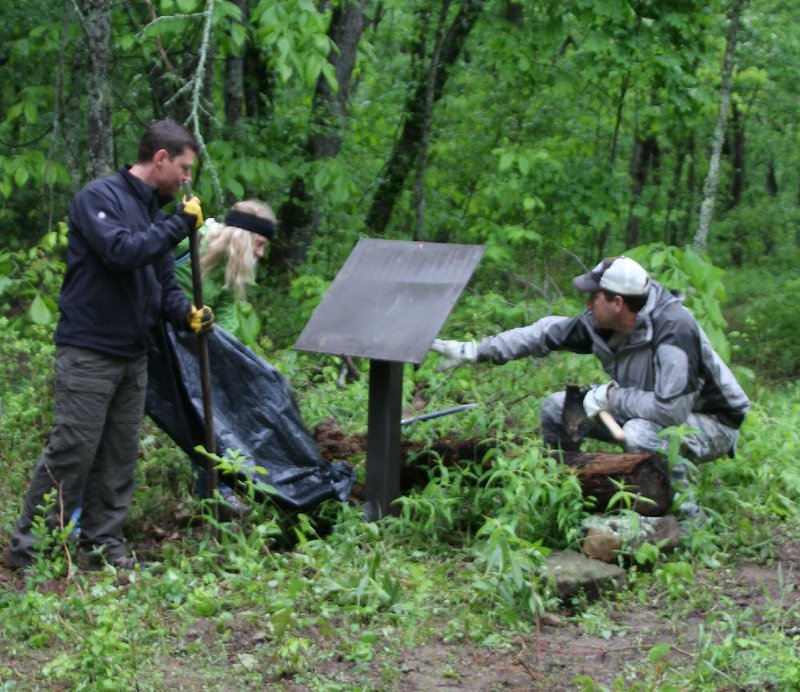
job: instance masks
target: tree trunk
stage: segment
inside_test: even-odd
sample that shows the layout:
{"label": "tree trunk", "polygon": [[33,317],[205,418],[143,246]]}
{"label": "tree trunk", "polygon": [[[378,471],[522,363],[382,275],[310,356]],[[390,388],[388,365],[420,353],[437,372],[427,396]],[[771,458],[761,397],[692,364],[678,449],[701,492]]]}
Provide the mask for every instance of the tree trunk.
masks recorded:
{"label": "tree trunk", "polygon": [[[609,157],[609,175],[610,177],[615,166],[619,139],[619,133],[623,117],[623,110],[629,85],[630,75],[630,71],[626,71],[621,80],[617,97],[617,104],[614,128],[612,135]],[[601,257],[605,256],[605,248],[611,229],[611,224],[607,223],[599,232],[597,242],[597,256]]]}
{"label": "tree trunk", "polygon": [[693,244],[696,249],[702,252],[706,250],[710,225],[712,220],[714,203],[719,180],[720,158],[725,135],[726,122],[731,99],[733,63],[740,17],[745,0],[732,0],[725,56],[722,69],[720,93],[720,104],[709,168],[703,191],[703,200],[701,204],[698,228],[694,238]]}
{"label": "tree trunk", "polygon": [[[228,131],[234,137],[241,132],[244,114],[244,61],[242,48],[238,55],[230,55],[226,57],[224,87],[225,109],[225,124]],[[248,9],[247,0],[236,0],[242,14],[242,23],[246,26],[248,22]]]}
{"label": "tree trunk", "polygon": [[338,53],[332,52],[328,59],[334,68],[338,87],[335,92],[326,79],[321,75],[317,82],[315,92],[312,135],[310,142],[310,153],[314,159],[329,158],[336,156],[340,150],[343,130],[347,119],[347,105],[349,101],[351,78],[357,54],[357,48],[365,26],[365,0],[353,1],[339,3],[334,9],[329,33],[332,40],[338,49]]}
{"label": "tree trunk", "polygon": [[523,16],[523,3],[511,0],[505,3],[504,14],[505,19],[510,23],[518,26],[522,24]]}
{"label": "tree trunk", "polygon": [[111,56],[110,34],[111,28],[111,0],[83,0],[82,7],[88,38],[89,71],[87,90],[87,147],[89,154],[88,174],[93,179],[111,174],[114,170],[113,137],[111,122],[110,95],[112,90],[109,77]]}
{"label": "tree trunk", "polygon": [[610,163],[613,171],[613,166],[616,160],[619,136],[619,131],[622,123],[623,109],[628,89],[630,77],[630,71],[626,71],[621,81],[617,98],[617,105],[614,128],[613,132],[609,158]]}
{"label": "tree trunk", "polygon": [[[67,5],[62,26],[58,61],[56,68],[56,76],[54,88],[53,107],[53,128],[47,154],[47,164],[51,165],[55,154],[57,142],[62,139],[63,135],[60,131],[62,126],[65,73],[67,71],[66,60],[69,31],[75,6]],[[48,204],[48,230],[52,229],[54,221],[54,184],[45,184],[47,188]],[[73,185],[81,179],[79,175]]]}
{"label": "tree trunk", "polygon": [[[667,466],[667,459],[657,454],[648,452],[638,453],[600,453],[562,452],[561,456],[565,464],[576,470],[584,496],[590,496],[596,499],[595,511],[602,511],[608,507],[609,502],[619,491],[621,483],[634,496],[631,509],[644,516],[662,516],[668,512],[672,503],[672,495]],[[617,508],[626,506],[617,504]]]}
{"label": "tree trunk", "polygon": [[734,101],[731,108],[732,127],[731,132],[731,151],[732,169],[731,192],[728,209],[734,208],[740,205],[745,184],[745,136],[744,121],[741,112]]}
{"label": "tree trunk", "polygon": [[[243,71],[245,110],[249,119],[268,117],[272,115],[277,78],[274,71],[269,67],[263,54],[264,50],[256,41],[246,41],[243,59]],[[249,0],[245,0],[246,4],[250,4]]]}
{"label": "tree trunk", "polygon": [[[777,198],[779,191],[774,159],[771,158],[768,163],[766,177],[766,191],[770,198]],[[769,228],[764,229],[763,237],[765,254],[770,255],[774,252],[775,246],[775,236],[774,229],[770,224]]]}
{"label": "tree trunk", "polygon": [[649,168],[655,167],[659,155],[657,139],[652,135],[643,140],[636,135],[630,168],[631,176],[631,200],[629,210],[629,216],[626,234],[626,248],[635,247],[639,242],[640,219],[635,207],[639,202],[646,183]]}
{"label": "tree trunk", "polygon": [[[387,228],[394,206],[408,175],[418,156],[424,122],[428,76],[428,71],[435,67],[431,64],[413,87],[406,102],[404,111],[406,116],[401,133],[386,164],[366,218],[366,224],[375,234],[382,234]],[[466,40],[483,7],[483,0],[465,0],[446,34],[442,46],[440,64],[434,79],[434,103],[440,99],[452,68],[459,56]]]}
{"label": "tree trunk", "polygon": [[664,240],[669,245],[679,245],[678,225],[675,222],[672,217],[673,210],[678,207],[680,192],[680,184],[687,155],[687,146],[682,142],[676,149],[672,186],[668,194],[668,199],[665,220],[665,225]]}
{"label": "tree trunk", "polygon": [[442,43],[448,12],[450,5],[450,0],[441,0],[440,10],[431,60],[431,67],[428,72],[425,99],[425,105],[423,113],[422,137],[417,158],[415,194],[416,221],[415,228],[415,239],[419,241],[424,239],[424,224],[426,203],[424,181],[427,164],[427,157],[431,131],[434,96],[436,78],[439,70]]}
{"label": "tree trunk", "polygon": [[[64,78],[65,82],[62,123],[62,137],[65,142],[81,142],[84,136],[83,128],[78,117],[68,117],[68,114],[81,112],[82,103],[82,96],[85,90],[86,54],[86,50],[82,44],[75,44],[73,48],[70,63],[65,69]],[[78,192],[86,181],[88,173],[86,160],[81,156],[81,152],[85,151],[83,146],[68,146],[64,148],[67,168],[70,175],[69,192],[72,197]]]}
{"label": "tree trunk", "polygon": [[766,191],[770,197],[777,197],[779,192],[779,188],[777,179],[774,159],[771,159],[768,164],[766,179]]}
{"label": "tree trunk", "polygon": [[681,234],[682,240],[675,245],[681,245],[688,241],[690,230],[692,226],[696,207],[695,201],[696,195],[699,191],[697,179],[697,150],[696,141],[694,135],[690,133],[687,145],[688,167],[686,179],[686,192],[685,213],[686,219]]}
{"label": "tree trunk", "polygon": [[[307,160],[316,161],[335,157],[339,152],[346,120],[351,78],[357,53],[357,47],[365,26],[365,0],[351,1],[342,2],[334,8],[328,35],[337,47],[339,51],[332,51],[328,58],[335,70],[338,88],[335,92],[322,74],[317,81],[312,107],[310,135],[306,145]],[[281,231],[270,253],[270,264],[279,268],[296,266],[304,261],[319,228],[320,218],[318,209],[303,177],[293,179],[289,197],[279,210],[278,214]]]}
{"label": "tree trunk", "polygon": [[[731,106],[731,142],[730,153],[732,165],[731,193],[727,206],[728,210],[735,208],[741,201],[745,183],[745,142],[744,121],[742,115],[734,101]],[[733,234],[730,253],[733,266],[741,268],[744,258],[744,248],[746,244],[746,231],[739,222],[733,226]],[[762,234],[766,248],[770,247],[771,228],[764,228]]]}

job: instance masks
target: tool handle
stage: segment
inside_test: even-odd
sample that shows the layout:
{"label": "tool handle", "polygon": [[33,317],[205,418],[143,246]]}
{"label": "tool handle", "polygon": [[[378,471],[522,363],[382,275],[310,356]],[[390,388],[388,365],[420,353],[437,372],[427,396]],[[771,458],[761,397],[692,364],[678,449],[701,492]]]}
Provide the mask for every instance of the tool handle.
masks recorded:
{"label": "tool handle", "polygon": [[624,442],[625,436],[623,429],[613,417],[610,412],[603,408],[598,415],[614,439],[620,442]]}
{"label": "tool handle", "polygon": [[416,417],[402,419],[400,423],[401,426],[406,426],[416,422],[428,420],[475,408],[480,404],[476,403],[471,403],[456,406],[446,409],[421,415]]}
{"label": "tool handle", "polygon": [[[214,428],[209,354],[207,341],[208,337],[207,333],[202,332],[197,334],[198,356],[202,395],[205,448],[209,454],[217,454],[217,449]],[[193,301],[196,307],[202,309],[204,305],[202,286],[202,277],[200,263],[200,234],[196,228],[190,232],[190,255]],[[212,498],[218,486],[218,474],[213,461],[210,456],[206,462],[206,468],[208,475],[208,489]],[[185,179],[182,184],[185,195],[190,200],[193,196],[190,181]],[[218,509],[215,504],[212,509],[213,518],[218,520]]]}

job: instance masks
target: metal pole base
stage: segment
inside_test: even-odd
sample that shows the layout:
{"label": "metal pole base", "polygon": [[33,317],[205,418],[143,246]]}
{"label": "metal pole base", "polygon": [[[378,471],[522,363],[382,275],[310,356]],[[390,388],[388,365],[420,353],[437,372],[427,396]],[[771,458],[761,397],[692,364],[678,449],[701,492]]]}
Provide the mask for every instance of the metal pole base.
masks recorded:
{"label": "metal pole base", "polygon": [[401,418],[403,362],[371,360],[370,365],[366,474],[366,513],[368,521],[375,521],[389,514],[398,514],[400,509],[391,505],[400,493],[400,422]]}

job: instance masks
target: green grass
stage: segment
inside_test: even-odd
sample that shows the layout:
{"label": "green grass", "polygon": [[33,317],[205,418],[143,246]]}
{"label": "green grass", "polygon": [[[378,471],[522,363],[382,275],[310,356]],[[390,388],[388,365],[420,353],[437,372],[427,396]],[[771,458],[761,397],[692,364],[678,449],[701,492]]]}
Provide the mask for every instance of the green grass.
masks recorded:
{"label": "green grass", "polygon": [[[213,538],[207,523],[176,524],[176,510],[203,511],[190,492],[192,473],[184,457],[152,423],[145,426],[136,492],[127,527],[129,537],[156,565],[131,575],[67,573],[64,559],[39,563],[28,576],[8,576],[0,585],[0,689],[251,689],[297,685],[314,690],[392,689],[403,684],[402,660],[430,641],[457,650],[511,652],[541,636],[541,614],[558,611],[576,637],[593,637],[602,642],[641,642],[603,683],[600,673],[566,678],[543,666],[540,679],[579,689],[789,689],[796,687],[799,610],[793,585],[797,576],[786,571],[775,590],[748,603],[737,595],[740,564],[774,567],[784,546],[800,541],[799,386],[795,383],[762,385],[761,374],[743,381],[754,402],[735,456],[699,468],[699,496],[712,518],[673,554],[656,554],[655,563],[629,568],[630,588],[592,604],[582,598],[559,604],[539,570],[549,550],[576,546],[584,508],[576,480],[543,453],[538,436],[538,406],[545,395],[571,381],[592,381],[600,375],[591,358],[556,354],[546,359],[436,373],[434,359],[405,371],[405,404],[418,389],[428,400],[425,411],[474,400],[479,408],[414,426],[403,433],[419,444],[443,438],[492,440],[489,458],[456,466],[431,463],[428,479],[401,498],[399,517],[369,524],[356,504],[327,503],[308,514],[289,515],[266,503],[244,525],[222,525]],[[52,347],[45,332],[4,341],[0,347],[2,421],[0,435],[0,544],[6,544],[30,473],[52,419]],[[366,431],[367,381],[337,388],[335,360],[283,351],[269,357],[294,383],[308,427],[333,414],[349,435]],[[480,335],[479,326],[457,309],[447,336]],[[633,618],[648,616],[661,623],[658,642],[637,633]],[[445,681],[470,675],[463,658],[440,672]],[[492,326],[508,317],[495,305]],[[363,458],[351,460],[363,471]]]}

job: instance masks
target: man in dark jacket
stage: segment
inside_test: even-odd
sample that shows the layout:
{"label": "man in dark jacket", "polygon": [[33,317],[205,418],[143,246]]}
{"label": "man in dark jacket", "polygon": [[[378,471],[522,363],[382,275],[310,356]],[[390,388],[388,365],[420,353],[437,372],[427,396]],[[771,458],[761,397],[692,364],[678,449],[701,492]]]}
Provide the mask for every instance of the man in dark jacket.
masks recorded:
{"label": "man in dark jacket", "polygon": [[22,510],[13,530],[8,556],[9,565],[17,569],[33,562],[35,549],[31,523],[47,492],[57,490],[56,508],[48,518],[51,526],[56,525],[58,515],[68,518],[80,500],[82,508],[78,563],[84,569],[98,569],[105,561],[123,569],[136,566],[123,543],[122,526],[132,498],[134,470],[147,383],[147,335],[151,326],[164,317],[181,329],[209,329],[214,317],[207,308],[195,309],[175,282],[172,248],[203,222],[198,198],[185,199],[178,212],[166,218],[160,207],[175,197],[184,180],[190,180],[197,147],[194,137],[181,125],[168,120],[153,123],[140,140],[137,164],[122,167],[115,175],[90,182],[76,196],[70,208],[67,265],[59,302],[60,316],[56,331],[56,418],[46,447],[34,471]]}
{"label": "man in dark jacket", "polygon": [[[432,350],[446,356],[445,367],[468,362],[490,361],[498,364],[527,356],[542,357],[555,350],[596,355],[611,381],[591,388],[584,398],[584,411],[595,421],[586,436],[610,441],[608,430],[595,418],[604,409],[623,427],[625,451],[665,451],[668,441],[657,434],[667,426],[685,425],[695,430],[683,439],[683,451],[692,461],[703,462],[734,452],[740,426],[749,408],[748,398],[691,313],[672,294],[650,278],[639,264],[627,257],[609,257],[589,272],[573,279],[574,288],[588,295],[588,310],[575,317],[547,316],[528,326],[503,332],[476,342],[435,341]],[[580,446],[561,425],[565,394],[559,391],[546,399],[542,406],[542,437],[549,446],[575,450]],[[673,478],[682,486],[685,468],[673,469]],[[689,501],[683,509],[689,516],[696,510]]]}

